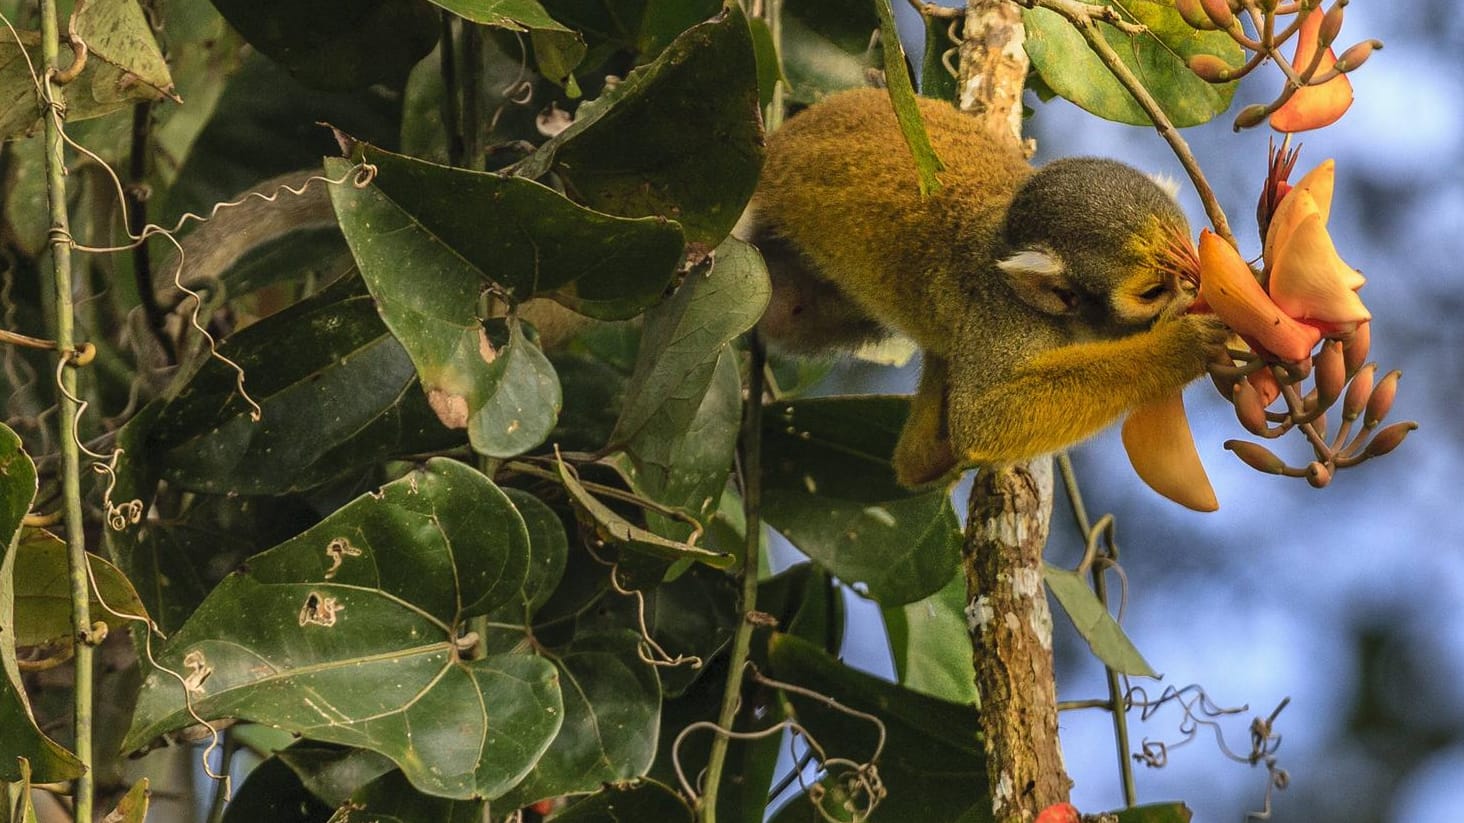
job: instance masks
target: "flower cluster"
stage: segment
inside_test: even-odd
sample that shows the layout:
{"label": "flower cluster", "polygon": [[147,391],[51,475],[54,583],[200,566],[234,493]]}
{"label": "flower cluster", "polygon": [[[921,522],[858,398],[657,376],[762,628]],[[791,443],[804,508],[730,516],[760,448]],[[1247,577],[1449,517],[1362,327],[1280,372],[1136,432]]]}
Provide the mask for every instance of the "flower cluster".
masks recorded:
{"label": "flower cluster", "polygon": [[[1235,129],[1252,127],[1268,119],[1275,130],[1290,133],[1328,126],[1342,116],[1353,101],[1352,86],[1345,75],[1359,67],[1383,43],[1374,39],[1363,40],[1346,49],[1339,59],[1331,46],[1340,33],[1348,0],[1337,0],[1323,13],[1320,0],[1296,0],[1284,3],[1273,0],[1175,0],[1176,9],[1187,24],[1198,30],[1221,30],[1252,55],[1242,66],[1232,66],[1213,54],[1196,54],[1188,60],[1189,68],[1202,79],[1214,83],[1232,83],[1269,60],[1274,60],[1288,79],[1284,87],[1270,103],[1247,106],[1236,116]],[[1294,37],[1297,45],[1289,62],[1279,48]]]}
{"label": "flower cluster", "polygon": [[[1330,212],[1335,166],[1326,160],[1292,186],[1287,179],[1297,155],[1284,151],[1272,153],[1270,173],[1258,207],[1265,266],[1259,276],[1229,242],[1205,229],[1199,238],[1200,297],[1191,311],[1213,312],[1237,334],[1231,362],[1212,366],[1211,375],[1221,393],[1235,405],[1237,417],[1249,433],[1271,439],[1297,428],[1304,433],[1316,459],[1295,468],[1258,443],[1231,439],[1225,445],[1250,466],[1264,472],[1305,478],[1316,488],[1327,485],[1336,471],[1392,451],[1417,425],[1409,420],[1374,431],[1391,408],[1400,372],[1392,371],[1375,384],[1376,366],[1367,363],[1371,316],[1358,294],[1366,279],[1341,258],[1326,228]],[[1192,441],[1180,394],[1134,411],[1124,423],[1123,439],[1135,469],[1146,482],[1167,497],[1197,510],[1211,511],[1219,506]],[[1326,414],[1341,399],[1341,423],[1328,439]],[[1270,410],[1278,397],[1285,402],[1282,410]],[[1300,388],[1309,377],[1313,385],[1304,394]]]}

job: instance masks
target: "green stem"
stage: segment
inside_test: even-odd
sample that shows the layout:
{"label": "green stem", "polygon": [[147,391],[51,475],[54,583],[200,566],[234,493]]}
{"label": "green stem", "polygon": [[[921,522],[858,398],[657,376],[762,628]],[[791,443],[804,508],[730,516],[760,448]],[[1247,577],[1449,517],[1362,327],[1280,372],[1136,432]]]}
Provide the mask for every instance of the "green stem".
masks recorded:
{"label": "green stem", "polygon": [[[717,724],[720,729],[732,731],[740,701],[743,673],[749,653],[754,626],[753,617],[756,608],[761,538],[760,509],[761,485],[761,433],[766,353],[760,337],[755,330],[747,335],[749,355],[748,390],[743,414],[739,460],[746,531],[739,613],[741,617],[734,636],[726,682]],[[700,802],[699,819],[704,823],[715,823],[718,793],[730,741],[728,736],[720,734],[713,739],[705,779],[705,792]]]}
{"label": "green stem", "polygon": [[[1126,708],[1118,673],[1110,667],[1105,666],[1105,671],[1109,696],[1103,706],[1111,712],[1114,727],[1115,743],[1125,803],[1128,808],[1137,805],[1137,788],[1131,762],[1128,756],[1130,741],[1128,730]],[[1073,511],[1075,523],[1087,540],[1092,528],[1069,456],[1066,452],[1059,452],[1058,461],[1066,492]],[[1105,573],[1102,564],[1094,562],[1090,569],[1095,593],[1106,608],[1108,603]]]}
{"label": "green stem", "polygon": [[[74,426],[78,411],[75,368],[60,368],[59,420],[62,487],[75,644],[74,725],[76,754],[84,769],[75,786],[74,818],[79,821],[92,821],[95,791],[92,754],[93,638],[90,626],[88,573],[80,485],[80,444]],[[48,197],[51,223],[55,336],[60,359],[69,357],[75,348],[70,239],[65,179],[65,155],[60,129],[60,115],[50,108],[44,114]],[[43,65],[49,70],[57,66],[59,47],[59,24],[55,0],[40,0]],[[64,92],[48,73],[45,82],[50,105],[57,107],[64,105]]]}
{"label": "green stem", "polygon": [[463,36],[463,50],[461,84],[462,94],[461,127],[464,137],[464,167],[475,170],[482,170],[485,166],[485,125],[483,120],[482,101],[484,53],[484,28],[470,21],[464,20],[462,24]]}

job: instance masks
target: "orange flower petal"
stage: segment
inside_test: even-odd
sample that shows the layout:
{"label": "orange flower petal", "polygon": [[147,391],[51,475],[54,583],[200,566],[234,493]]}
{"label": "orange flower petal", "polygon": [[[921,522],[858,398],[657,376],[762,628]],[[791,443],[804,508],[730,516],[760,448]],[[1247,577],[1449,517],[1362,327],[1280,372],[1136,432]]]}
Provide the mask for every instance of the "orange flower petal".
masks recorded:
{"label": "orange flower petal", "polygon": [[1298,320],[1335,324],[1356,323],[1369,320],[1371,316],[1352,286],[1360,276],[1342,261],[1318,214],[1312,213],[1296,226],[1273,262],[1268,290],[1275,303],[1288,315]]}
{"label": "orange flower petal", "polygon": [[1298,323],[1282,311],[1254,278],[1250,268],[1231,245],[1207,229],[1201,232],[1199,251],[1201,265],[1200,296],[1228,326],[1237,332],[1258,342],[1264,349],[1289,362],[1300,362],[1308,357],[1321,336],[1317,329]]}
{"label": "orange flower petal", "polygon": [[1335,173],[1335,161],[1330,158],[1320,163],[1305,175],[1293,186],[1293,190],[1304,191],[1311,195],[1324,225],[1328,222],[1333,194]]}
{"label": "orange flower petal", "polygon": [[[1270,125],[1277,131],[1291,133],[1324,127],[1334,122],[1344,114],[1352,103],[1353,93],[1350,81],[1344,73],[1320,85],[1300,87],[1287,102],[1270,115]],[[1310,65],[1318,46],[1318,33],[1324,14],[1318,8],[1304,18],[1298,33],[1297,49],[1292,64],[1299,72]],[[1331,48],[1327,48],[1317,68],[1318,75],[1329,70],[1336,64],[1336,54]]]}
{"label": "orange flower petal", "polygon": [[1186,416],[1181,392],[1175,391],[1170,397],[1133,409],[1122,426],[1122,440],[1132,465],[1141,479],[1158,493],[1175,502],[1197,511],[1209,512],[1219,509],[1218,501],[1197,452]]}
{"label": "orange flower petal", "polygon": [[1263,256],[1268,262],[1275,260],[1291,233],[1300,222],[1312,213],[1319,214],[1324,226],[1328,221],[1334,185],[1335,165],[1334,160],[1328,159],[1310,171],[1282,198],[1271,216],[1264,241]]}

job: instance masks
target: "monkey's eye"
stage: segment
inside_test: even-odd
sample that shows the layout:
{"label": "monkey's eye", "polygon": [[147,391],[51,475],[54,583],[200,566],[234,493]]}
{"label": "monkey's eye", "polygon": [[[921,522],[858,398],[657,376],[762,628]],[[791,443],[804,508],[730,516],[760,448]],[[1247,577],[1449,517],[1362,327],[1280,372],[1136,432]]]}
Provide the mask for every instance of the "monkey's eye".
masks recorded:
{"label": "monkey's eye", "polygon": [[1076,293],[1069,289],[1061,287],[1052,287],[1051,291],[1054,297],[1061,301],[1065,308],[1070,311],[1076,308],[1078,304],[1078,298]]}
{"label": "monkey's eye", "polygon": [[1165,284],[1160,283],[1139,294],[1138,298],[1146,302],[1151,302],[1158,299],[1169,291],[1169,287]]}

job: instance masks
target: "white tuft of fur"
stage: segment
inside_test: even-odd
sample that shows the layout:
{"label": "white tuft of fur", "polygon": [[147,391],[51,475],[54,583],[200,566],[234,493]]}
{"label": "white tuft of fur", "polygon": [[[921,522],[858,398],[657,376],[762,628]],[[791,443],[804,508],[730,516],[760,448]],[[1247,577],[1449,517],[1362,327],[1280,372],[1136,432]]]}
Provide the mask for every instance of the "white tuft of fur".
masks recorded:
{"label": "white tuft of fur", "polygon": [[1153,182],[1171,198],[1177,200],[1181,189],[1181,184],[1179,180],[1171,175],[1160,173],[1152,173],[1147,175]]}
{"label": "white tuft of fur", "polygon": [[998,266],[1008,274],[1015,275],[1053,277],[1063,274],[1064,265],[1061,259],[1051,252],[1039,249],[1026,249],[998,262]]}

